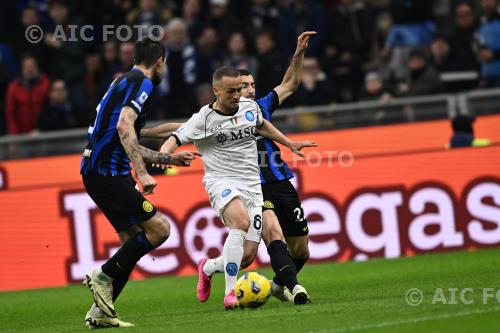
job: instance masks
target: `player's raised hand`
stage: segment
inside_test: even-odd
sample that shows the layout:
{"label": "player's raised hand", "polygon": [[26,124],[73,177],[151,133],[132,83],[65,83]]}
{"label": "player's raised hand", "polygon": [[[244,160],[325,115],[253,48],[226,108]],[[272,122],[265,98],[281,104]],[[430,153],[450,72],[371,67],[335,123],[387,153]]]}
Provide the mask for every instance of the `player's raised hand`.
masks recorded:
{"label": "player's raised hand", "polygon": [[316,147],[318,146],[315,142],[311,141],[292,141],[291,143],[290,141],[289,149],[294,153],[298,155],[303,158],[305,157],[304,153],[300,151],[304,148],[309,147]]}
{"label": "player's raised hand", "polygon": [[188,167],[186,166],[190,166],[191,162],[196,159],[197,155],[199,157],[203,156],[200,153],[192,151],[182,151],[171,156],[171,165],[183,166]]}
{"label": "player's raised hand", "polygon": [[309,38],[312,36],[317,34],[317,32],[313,31],[306,31],[299,35],[297,43],[296,53],[304,52],[308,45]]}
{"label": "player's raised hand", "polygon": [[146,195],[153,194],[153,191],[157,184],[156,180],[150,175],[147,173],[143,173],[145,174],[137,175],[137,177],[142,189],[141,194]]}

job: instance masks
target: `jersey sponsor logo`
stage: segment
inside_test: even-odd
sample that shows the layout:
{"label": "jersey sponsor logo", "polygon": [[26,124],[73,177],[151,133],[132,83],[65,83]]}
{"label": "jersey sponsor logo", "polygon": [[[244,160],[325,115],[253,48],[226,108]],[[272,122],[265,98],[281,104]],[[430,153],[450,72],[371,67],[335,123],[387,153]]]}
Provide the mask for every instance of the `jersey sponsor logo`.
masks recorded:
{"label": "jersey sponsor logo", "polygon": [[226,197],[232,192],[231,189],[225,189],[224,191],[223,189],[222,196],[223,198]]}
{"label": "jersey sponsor logo", "polygon": [[274,204],[270,201],[269,200],[265,200],[264,203],[264,208],[271,209],[275,208],[274,207]]}
{"label": "jersey sponsor logo", "polygon": [[243,129],[241,129],[236,132],[231,131],[231,141],[238,140],[245,138],[248,138],[252,136],[255,136],[256,131],[256,127],[254,126],[250,126],[252,127],[247,127]]}
{"label": "jersey sponsor logo", "polygon": [[227,135],[223,133],[219,133],[216,137],[217,142],[221,144],[224,144],[227,140]]}
{"label": "jersey sponsor logo", "polygon": [[144,201],[142,205],[143,208],[145,212],[149,213],[153,211],[153,205],[148,201]]}
{"label": "jersey sponsor logo", "polygon": [[255,116],[251,111],[247,111],[245,114],[246,119],[251,122],[253,122],[255,120]]}
{"label": "jersey sponsor logo", "polygon": [[238,267],[236,263],[231,262],[226,265],[226,272],[231,276],[236,276],[238,272]]}

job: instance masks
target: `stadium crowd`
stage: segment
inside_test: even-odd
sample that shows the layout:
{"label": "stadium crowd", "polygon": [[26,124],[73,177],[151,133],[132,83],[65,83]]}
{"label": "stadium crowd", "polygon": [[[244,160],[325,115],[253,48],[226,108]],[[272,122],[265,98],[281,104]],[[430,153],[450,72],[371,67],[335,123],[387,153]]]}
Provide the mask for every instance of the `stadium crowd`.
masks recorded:
{"label": "stadium crowd", "polygon": [[[134,40],[124,41],[111,37],[103,42],[101,29],[106,25],[141,25],[144,29],[157,25],[164,27],[166,32],[163,42],[167,51],[168,71],[154,95],[150,119],[187,117],[200,107],[212,101],[210,82],[213,69],[224,64],[247,69],[256,75],[257,95],[266,93],[280,82],[296,45],[296,38],[302,31],[313,30],[317,32],[307,49],[302,79],[298,90],[284,106],[316,105],[364,100],[386,100],[396,97],[463,91],[480,87],[500,87],[500,19],[497,0],[222,0],[2,0],[0,8],[0,134],[19,134],[87,126],[94,115],[96,105],[113,79],[128,70],[133,64]],[[82,26],[88,24],[94,27],[92,40],[63,40],[52,37],[59,25],[68,33],[70,25]],[[26,28],[36,24],[43,28],[44,36],[39,43],[30,43],[26,37]],[[443,79],[443,73],[478,73],[452,82]]]}

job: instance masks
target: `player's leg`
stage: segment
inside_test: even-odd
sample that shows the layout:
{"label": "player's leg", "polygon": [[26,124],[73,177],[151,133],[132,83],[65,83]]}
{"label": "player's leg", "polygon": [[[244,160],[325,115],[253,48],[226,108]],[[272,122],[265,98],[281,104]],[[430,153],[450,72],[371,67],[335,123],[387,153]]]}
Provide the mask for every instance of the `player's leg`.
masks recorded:
{"label": "player's leg", "polygon": [[[84,282],[92,292],[96,305],[109,317],[116,317],[116,312],[113,303],[113,282],[120,279],[123,283],[122,288],[136,263],[141,257],[164,242],[169,234],[169,226],[165,217],[135,189],[135,182],[129,174],[128,176],[105,177],[96,176],[84,177],[84,183],[89,194],[103,212],[118,233],[132,236],[123,243],[118,251],[99,269],[94,270],[87,275]],[[134,225],[138,225],[141,230],[135,233],[124,232]]]}
{"label": "player's leg", "polygon": [[279,222],[274,212],[267,208],[263,213],[264,226],[263,233],[263,238],[267,248],[267,250],[271,260],[271,265],[276,276],[272,280],[272,291],[273,295],[283,301],[288,300],[285,295],[285,285],[291,292],[298,283],[296,273],[295,265],[287,249]]}
{"label": "player's leg", "polygon": [[307,234],[302,236],[286,236],[285,239],[288,246],[289,251],[296,266],[297,274],[301,270],[309,258],[310,255],[308,246],[309,238]]}
{"label": "player's leg", "polygon": [[[87,313],[85,320],[88,326],[97,327],[106,325],[101,322],[105,316],[105,315],[99,307],[97,307],[95,301]],[[131,272],[122,278],[118,278],[113,280],[112,284],[113,290],[113,302],[115,301],[121,292],[128,280]],[[136,225],[134,225],[129,228],[123,231],[118,233],[119,239],[121,244],[125,243],[129,239],[142,230]]]}
{"label": "player's leg", "polygon": [[226,286],[225,293],[226,296],[224,302],[226,309],[234,308],[237,304],[237,300],[234,291],[237,280],[237,276],[243,255],[243,246],[246,233],[250,223],[247,211],[240,197],[234,197],[224,208],[222,214],[224,223],[230,230],[224,245],[223,252],[224,270]]}

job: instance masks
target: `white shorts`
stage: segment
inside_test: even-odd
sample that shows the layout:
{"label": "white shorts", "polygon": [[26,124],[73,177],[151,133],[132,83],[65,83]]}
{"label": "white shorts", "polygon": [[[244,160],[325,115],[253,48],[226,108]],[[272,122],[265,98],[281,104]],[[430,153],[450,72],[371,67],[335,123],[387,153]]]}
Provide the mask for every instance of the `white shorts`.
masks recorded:
{"label": "white shorts", "polygon": [[238,186],[222,179],[217,181],[210,181],[205,183],[205,188],[208,194],[212,208],[216,211],[222,221],[224,222],[223,213],[226,206],[230,201],[236,197],[239,197],[242,201],[246,209],[250,219],[250,225],[245,238],[250,241],[260,243],[262,235],[262,215],[263,197],[260,185],[254,188],[250,189]]}

